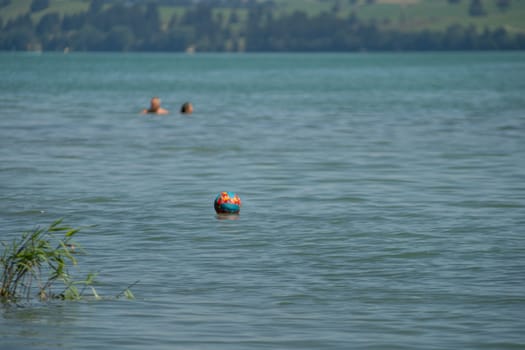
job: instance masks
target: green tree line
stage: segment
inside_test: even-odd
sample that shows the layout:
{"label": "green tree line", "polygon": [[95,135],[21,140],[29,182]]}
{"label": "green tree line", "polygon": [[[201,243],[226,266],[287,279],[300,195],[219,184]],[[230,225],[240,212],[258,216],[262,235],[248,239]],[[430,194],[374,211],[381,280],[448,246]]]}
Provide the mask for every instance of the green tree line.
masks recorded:
{"label": "green tree line", "polygon": [[[0,50],[89,51],[164,51],[179,52],[188,50],[222,52],[227,51],[247,51],[252,52],[271,51],[410,51],[447,50],[525,50],[525,33],[513,34],[502,28],[480,30],[473,26],[452,25],[444,31],[425,30],[414,32],[406,32],[394,29],[385,29],[375,20],[364,20],[353,14],[347,17],[338,16],[337,11],[325,12],[312,16],[300,11],[276,16],[273,2],[249,2],[250,6],[246,7],[247,17],[241,20],[235,6],[226,13],[215,11],[217,5],[212,2],[202,2],[194,3],[187,0],[179,0],[186,8],[180,15],[174,14],[169,22],[163,25],[159,15],[158,2],[143,3],[114,1],[109,4],[100,0],[92,0],[86,12],[63,16],[55,12],[44,14],[35,24],[29,12],[5,23],[0,22]],[[46,0],[33,0],[32,11],[39,11],[50,3]],[[247,4],[239,0],[235,4],[239,9]]]}

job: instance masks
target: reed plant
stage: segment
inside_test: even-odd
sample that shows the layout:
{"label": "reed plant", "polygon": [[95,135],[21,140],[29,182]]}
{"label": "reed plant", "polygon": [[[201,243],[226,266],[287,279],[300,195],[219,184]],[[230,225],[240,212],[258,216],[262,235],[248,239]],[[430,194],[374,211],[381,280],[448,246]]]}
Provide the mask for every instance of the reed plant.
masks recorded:
{"label": "reed plant", "polygon": [[[0,282],[0,301],[10,303],[17,303],[24,300],[29,301],[36,297],[39,301],[48,301],[53,299],[72,300],[78,300],[82,298],[86,290],[90,290],[92,295],[96,299],[101,299],[93,285],[96,274],[90,272],[84,280],[74,280],[68,268],[78,264],[75,255],[83,252],[80,246],[72,241],[74,237],[81,229],[62,225],[62,219],[59,219],[46,228],[37,228],[32,231],[23,233],[21,237],[9,243],[2,242],[4,250],[0,260],[1,273]],[[119,296],[123,295],[129,298],[134,298],[128,286]]]}

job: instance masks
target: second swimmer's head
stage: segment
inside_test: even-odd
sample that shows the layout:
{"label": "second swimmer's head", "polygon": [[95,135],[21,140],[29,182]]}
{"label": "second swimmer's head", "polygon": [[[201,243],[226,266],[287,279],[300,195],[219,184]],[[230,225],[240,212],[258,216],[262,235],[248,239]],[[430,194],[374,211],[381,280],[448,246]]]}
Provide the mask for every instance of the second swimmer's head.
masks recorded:
{"label": "second swimmer's head", "polygon": [[193,107],[191,103],[189,102],[185,102],[181,107],[180,113],[185,114],[191,114],[193,111]]}

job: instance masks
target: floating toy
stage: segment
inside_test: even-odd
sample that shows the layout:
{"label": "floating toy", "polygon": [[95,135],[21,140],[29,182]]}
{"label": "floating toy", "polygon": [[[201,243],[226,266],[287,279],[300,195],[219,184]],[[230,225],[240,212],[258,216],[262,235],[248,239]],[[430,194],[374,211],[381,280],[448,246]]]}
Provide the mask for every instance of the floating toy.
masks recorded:
{"label": "floating toy", "polygon": [[236,194],[232,192],[220,192],[215,199],[214,204],[215,211],[220,214],[225,213],[231,214],[235,214],[239,213],[241,205],[241,201],[240,197]]}

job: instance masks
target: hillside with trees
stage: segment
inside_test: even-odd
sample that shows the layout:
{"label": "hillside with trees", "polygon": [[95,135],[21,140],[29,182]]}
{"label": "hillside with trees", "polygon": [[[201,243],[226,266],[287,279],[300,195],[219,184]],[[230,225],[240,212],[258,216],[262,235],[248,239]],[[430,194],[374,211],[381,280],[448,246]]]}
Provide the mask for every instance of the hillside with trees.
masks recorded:
{"label": "hillside with trees", "polygon": [[72,0],[0,0],[0,50],[73,51],[143,51],[194,52],[329,51],[345,52],[362,51],[494,50],[525,50],[525,0],[318,0]]}

